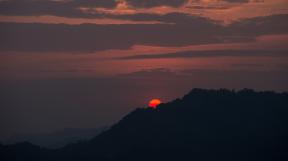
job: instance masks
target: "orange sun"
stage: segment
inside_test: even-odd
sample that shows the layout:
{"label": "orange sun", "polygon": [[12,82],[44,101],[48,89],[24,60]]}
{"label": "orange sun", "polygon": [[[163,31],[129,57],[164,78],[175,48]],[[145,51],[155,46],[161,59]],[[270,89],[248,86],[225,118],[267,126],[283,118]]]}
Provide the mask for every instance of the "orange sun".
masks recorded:
{"label": "orange sun", "polygon": [[153,100],[149,101],[149,107],[154,108],[156,108],[160,103],[161,105],[161,100],[157,99],[151,99]]}

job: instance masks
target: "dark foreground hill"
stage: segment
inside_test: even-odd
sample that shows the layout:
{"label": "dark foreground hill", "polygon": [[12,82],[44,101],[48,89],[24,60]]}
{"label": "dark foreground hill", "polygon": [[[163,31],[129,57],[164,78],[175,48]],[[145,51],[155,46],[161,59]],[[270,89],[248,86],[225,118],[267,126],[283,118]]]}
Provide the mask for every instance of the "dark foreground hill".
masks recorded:
{"label": "dark foreground hill", "polygon": [[104,127],[94,128],[70,128],[64,129],[60,131],[51,132],[51,133],[30,134],[22,134],[14,136],[6,140],[5,144],[12,144],[25,141],[32,143],[32,144],[54,149],[61,148],[70,143],[74,143],[85,140],[89,140],[94,137],[106,130],[109,127]]}
{"label": "dark foreground hill", "polygon": [[109,129],[91,140],[87,142],[73,144],[57,150],[53,150],[43,149],[28,143],[24,143],[6,146],[0,146],[1,155],[0,160],[7,161],[90,161],[192,161],[283,161],[288,159],[287,143],[288,125],[288,93],[260,92],[256,92],[252,90],[242,90],[237,92],[226,90],[211,90],[195,89],[181,99],[178,99],[169,103],[159,105],[157,109],[147,108],[143,108],[137,109],[126,116],[120,121]]}

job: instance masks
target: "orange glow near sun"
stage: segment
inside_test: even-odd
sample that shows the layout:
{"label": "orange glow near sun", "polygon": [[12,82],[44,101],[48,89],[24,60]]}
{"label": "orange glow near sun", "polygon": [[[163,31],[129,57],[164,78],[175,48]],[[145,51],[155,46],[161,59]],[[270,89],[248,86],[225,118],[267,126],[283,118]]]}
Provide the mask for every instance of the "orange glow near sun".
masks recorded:
{"label": "orange glow near sun", "polygon": [[157,99],[152,99],[149,103],[149,107],[154,108],[156,108],[160,103],[161,105],[161,100]]}

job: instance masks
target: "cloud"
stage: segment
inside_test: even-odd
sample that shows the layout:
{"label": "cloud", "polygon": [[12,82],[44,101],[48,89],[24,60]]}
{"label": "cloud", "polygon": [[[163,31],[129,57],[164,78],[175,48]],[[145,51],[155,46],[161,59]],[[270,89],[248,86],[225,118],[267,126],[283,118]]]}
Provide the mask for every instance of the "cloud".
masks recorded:
{"label": "cloud", "polygon": [[126,0],[126,2],[134,7],[145,8],[160,6],[165,6],[178,7],[183,5],[189,1],[187,0]]}
{"label": "cloud", "polygon": [[[207,19],[203,18],[192,18],[188,21],[183,24],[173,25],[169,24],[125,25],[90,25],[86,24],[80,25],[42,24],[0,23],[1,29],[0,50],[9,51],[59,51],[78,52],[84,51],[88,52],[112,49],[127,49],[136,44],[141,44],[165,46],[181,46],[191,44],[202,44],[216,42],[221,42],[225,41],[218,38],[223,29],[220,25],[215,24]],[[195,25],[187,27],[190,23]],[[173,21],[175,18],[170,20]]]}
{"label": "cloud", "polygon": [[[64,1],[40,0],[10,0],[6,1],[0,1],[0,14],[5,15],[18,15],[22,16],[27,15],[27,16],[46,15],[62,16],[69,17],[86,17],[91,18],[95,17],[108,16],[101,13],[93,12],[94,13],[87,12],[83,12],[82,8],[90,9],[97,8],[113,9],[117,7],[123,1],[119,0],[120,1],[114,0],[71,0],[67,1],[63,0]],[[170,6],[177,7],[183,5],[188,0],[125,0],[132,6],[138,8],[146,8],[160,6]]]}
{"label": "cloud", "polygon": [[169,69],[165,68],[153,68],[155,69],[142,70],[130,73],[123,74],[117,75],[118,78],[133,79],[142,79],[142,81],[145,80],[149,79],[158,80],[170,79],[174,77],[179,76],[181,76],[174,72]]}
{"label": "cloud", "polygon": [[247,3],[251,1],[249,0],[221,0],[223,1],[233,3]]}
{"label": "cloud", "polygon": [[[57,1],[49,0],[5,0],[0,2],[0,15],[10,15],[17,16],[15,15],[24,16],[30,16],[51,15],[55,16],[76,17],[81,17],[92,18],[96,17],[109,16],[109,14],[105,14],[96,11],[92,9],[100,8],[110,10],[116,9],[122,4],[120,3],[125,3],[126,7],[130,7],[136,9],[136,10],[142,8],[146,9],[164,6],[175,8],[179,8],[178,12],[181,12],[181,6],[188,3],[190,0],[80,0],[61,0]],[[193,1],[198,5],[195,7],[202,8],[207,8],[207,4],[203,5],[200,1]],[[245,0],[237,0],[237,2],[245,2]],[[217,5],[217,9],[222,6]],[[230,0],[224,0],[226,1],[233,2]],[[213,7],[213,5],[209,7]]]}
{"label": "cloud", "polygon": [[78,1],[80,0],[63,1],[41,0],[10,0],[6,1],[0,1],[0,14],[3,15],[19,15],[23,16],[26,15],[30,16],[43,15],[52,15],[56,16],[75,17],[101,17],[101,15],[97,14],[93,14],[93,15],[85,13],[84,13],[78,9],[81,7],[99,7],[112,8],[116,6],[116,2],[113,0],[84,0]]}
{"label": "cloud", "polygon": [[161,15],[157,14],[141,13],[139,13],[131,15],[117,15],[113,17],[121,19],[127,19],[137,21],[149,21],[153,20],[162,22],[178,24],[179,25],[187,25],[203,27],[206,26],[218,27],[221,25],[217,24],[218,22],[211,19],[188,14],[184,13],[174,12],[173,13],[169,13]]}
{"label": "cloud", "polygon": [[54,16],[4,16],[0,15],[0,22],[5,22],[23,23],[32,23],[51,24],[67,24],[71,25],[88,24],[97,24],[101,25],[116,24],[163,24],[163,22],[155,21],[137,21],[126,19],[98,18],[92,18],[94,19],[88,18],[73,18]]}
{"label": "cloud", "polygon": [[252,56],[269,56],[273,57],[280,56],[288,56],[288,51],[281,51],[253,50],[215,50],[213,51],[189,51],[172,53],[158,54],[137,55],[133,56],[120,57],[119,59],[127,60],[128,59],[150,59],[177,58],[194,58],[213,57],[223,57],[227,56],[231,57],[231,56],[235,57]]}
{"label": "cloud", "polygon": [[[185,13],[191,15],[199,15],[227,22],[237,19],[251,17],[283,13],[287,13],[285,7],[282,7],[288,4],[285,0],[268,0],[264,1],[260,0],[253,0],[248,2],[248,0],[219,0],[215,1],[199,0],[80,0],[8,0],[0,0],[0,15],[11,16],[56,16],[74,18],[113,18],[114,15],[132,15],[141,13],[161,15],[174,12],[181,13]],[[257,4],[262,1],[261,5]]]}
{"label": "cloud", "polygon": [[274,34],[287,34],[288,30],[287,15],[277,15],[251,19],[243,20],[228,26],[223,26],[214,22],[209,19],[177,13],[160,16],[150,15],[137,15],[143,20],[148,19],[150,20],[155,19],[164,22],[174,23],[172,24],[143,24],[103,25],[93,25],[89,24],[75,25],[51,24],[14,23],[0,23],[0,51],[26,51],[47,52],[51,51],[72,52],[89,52],[113,49],[128,49],[133,45],[164,46],[173,46],[177,47],[191,45],[203,44],[220,43],[243,42],[254,41],[255,37],[263,35]]}
{"label": "cloud", "polygon": [[279,34],[288,33],[288,29],[287,31],[288,25],[288,21],[284,21],[288,19],[288,14],[277,14],[279,15],[262,16],[253,18],[243,19],[238,21],[234,23],[229,26],[230,30],[237,31],[242,35],[247,35],[247,34],[251,35],[256,34],[254,35],[260,34],[264,34],[262,33],[269,34]]}

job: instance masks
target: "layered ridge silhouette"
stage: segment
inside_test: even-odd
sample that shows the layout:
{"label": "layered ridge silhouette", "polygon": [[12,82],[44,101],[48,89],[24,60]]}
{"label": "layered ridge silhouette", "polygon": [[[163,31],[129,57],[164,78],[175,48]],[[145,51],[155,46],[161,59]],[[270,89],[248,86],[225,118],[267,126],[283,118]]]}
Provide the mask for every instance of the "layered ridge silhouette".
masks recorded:
{"label": "layered ridge silhouette", "polygon": [[55,150],[42,148],[28,143],[22,143],[11,145],[0,145],[1,156],[0,160],[7,161],[21,161],[28,160],[32,161],[37,160],[48,161],[90,161],[94,160],[101,161],[172,161],[202,161],[209,161],[213,160],[230,161],[234,160],[241,161],[280,161],[288,159],[287,151],[288,117],[288,93],[262,92],[256,92],[250,89],[246,89],[239,91],[233,91],[224,89],[216,90],[194,89],[182,98],[168,103],[160,104],[156,109],[150,108],[139,108],[129,114],[109,129],[99,135],[88,141],[71,144],[63,148]]}

